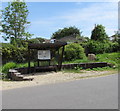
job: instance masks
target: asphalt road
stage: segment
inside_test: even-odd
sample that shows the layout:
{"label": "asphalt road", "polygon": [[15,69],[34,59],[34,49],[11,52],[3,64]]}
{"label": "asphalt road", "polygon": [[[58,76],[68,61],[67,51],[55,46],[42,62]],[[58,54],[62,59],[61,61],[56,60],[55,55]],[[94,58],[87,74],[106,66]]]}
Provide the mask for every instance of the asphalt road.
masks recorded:
{"label": "asphalt road", "polygon": [[77,80],[69,82],[59,83],[46,85],[38,86],[23,88],[16,89],[3,91],[2,101],[3,103],[2,105],[3,109],[118,109],[118,75],[116,74],[117,75],[112,75],[103,77],[87,79]]}

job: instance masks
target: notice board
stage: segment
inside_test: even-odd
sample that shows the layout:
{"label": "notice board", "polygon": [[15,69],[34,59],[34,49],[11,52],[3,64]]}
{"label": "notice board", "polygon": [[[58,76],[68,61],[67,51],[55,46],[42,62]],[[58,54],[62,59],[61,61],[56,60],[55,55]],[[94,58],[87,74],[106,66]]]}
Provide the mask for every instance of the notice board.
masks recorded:
{"label": "notice board", "polygon": [[41,60],[50,60],[51,59],[51,55],[50,50],[38,50],[38,59]]}

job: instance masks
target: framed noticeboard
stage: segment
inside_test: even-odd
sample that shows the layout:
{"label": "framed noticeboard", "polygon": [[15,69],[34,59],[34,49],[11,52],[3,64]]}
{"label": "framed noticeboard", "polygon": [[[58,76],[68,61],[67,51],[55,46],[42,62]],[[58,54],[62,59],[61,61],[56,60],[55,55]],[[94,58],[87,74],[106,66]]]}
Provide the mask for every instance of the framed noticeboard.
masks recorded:
{"label": "framed noticeboard", "polygon": [[38,59],[41,60],[50,60],[51,59],[51,55],[50,50],[38,50]]}

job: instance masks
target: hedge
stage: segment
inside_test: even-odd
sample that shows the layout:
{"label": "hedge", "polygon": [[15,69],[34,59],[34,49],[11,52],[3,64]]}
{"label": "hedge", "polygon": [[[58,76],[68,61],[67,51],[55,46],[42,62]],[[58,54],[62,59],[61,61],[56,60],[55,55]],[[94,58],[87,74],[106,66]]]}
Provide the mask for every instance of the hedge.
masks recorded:
{"label": "hedge", "polygon": [[68,61],[76,59],[82,59],[86,57],[84,51],[84,49],[80,44],[74,43],[70,44],[69,44],[65,46],[64,59],[66,61]]}
{"label": "hedge", "polygon": [[119,51],[120,46],[119,45],[117,42],[109,42],[111,41],[102,42],[90,40],[88,42],[80,44],[85,48],[85,50],[86,54],[91,53],[97,54],[101,54],[106,53],[115,52]]}

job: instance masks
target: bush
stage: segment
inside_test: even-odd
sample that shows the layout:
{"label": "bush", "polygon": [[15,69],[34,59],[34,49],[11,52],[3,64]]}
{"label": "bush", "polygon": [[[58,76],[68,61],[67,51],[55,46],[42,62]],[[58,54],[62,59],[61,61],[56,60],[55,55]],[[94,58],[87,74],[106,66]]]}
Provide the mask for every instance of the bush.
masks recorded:
{"label": "bush", "polygon": [[28,57],[28,52],[26,47],[16,47],[13,45],[9,43],[3,43],[2,46],[2,48],[0,49],[2,53],[1,53],[3,65],[4,64],[8,62],[12,62],[10,61],[15,62],[21,63],[22,62],[26,62]]}
{"label": "bush", "polygon": [[2,70],[2,72],[7,74],[10,68],[11,69],[16,67],[16,63],[12,62],[8,62],[10,63],[5,63],[7,64],[3,65]]}
{"label": "bush", "polygon": [[92,53],[96,54],[100,54],[114,52],[118,51],[119,47],[119,45],[116,41],[116,43],[109,42],[111,41],[102,42],[91,40],[90,40],[87,42],[82,44],[82,45],[85,49],[86,54]]}
{"label": "bush", "polygon": [[[29,57],[28,52],[28,47],[26,46],[22,47],[24,46],[19,47],[15,47],[15,46],[9,43],[2,43],[2,47],[0,47],[0,52],[3,52],[1,53],[0,54],[1,57],[2,55],[2,64],[4,64],[8,62],[9,62],[24,63],[28,61],[28,55]],[[37,54],[37,50],[31,50],[31,55],[33,56],[30,56],[31,61],[32,60],[36,60]]]}
{"label": "bush", "polygon": [[80,44],[74,43],[70,44],[69,44],[65,46],[65,50],[64,57],[65,61],[69,61],[77,59],[82,59],[86,57],[84,51],[84,49]]}

